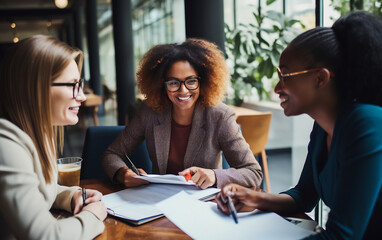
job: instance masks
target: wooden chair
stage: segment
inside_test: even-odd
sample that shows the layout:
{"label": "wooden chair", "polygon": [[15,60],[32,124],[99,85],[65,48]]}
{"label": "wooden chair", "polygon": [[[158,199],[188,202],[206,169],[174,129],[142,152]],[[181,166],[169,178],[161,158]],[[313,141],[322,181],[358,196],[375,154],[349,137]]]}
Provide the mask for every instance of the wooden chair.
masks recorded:
{"label": "wooden chair", "polygon": [[271,192],[270,186],[269,175],[267,160],[265,149],[268,139],[270,124],[272,115],[271,111],[252,115],[239,115],[236,120],[239,125],[240,123],[242,133],[250,148],[254,155],[261,155],[264,176],[267,192]]}

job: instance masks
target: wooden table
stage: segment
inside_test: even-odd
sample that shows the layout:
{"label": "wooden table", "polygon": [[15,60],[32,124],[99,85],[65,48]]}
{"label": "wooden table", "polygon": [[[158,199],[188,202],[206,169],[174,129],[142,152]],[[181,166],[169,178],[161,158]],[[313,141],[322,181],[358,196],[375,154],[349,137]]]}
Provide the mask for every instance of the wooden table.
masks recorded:
{"label": "wooden table", "polygon": [[[105,226],[105,231],[95,239],[97,240],[106,239],[167,239],[175,240],[182,239],[192,239],[165,217],[160,218],[156,220],[146,223],[142,225],[138,226],[131,225],[109,215],[104,222]],[[122,190],[123,188],[122,186],[114,184],[107,180],[81,180],[81,186],[90,189],[95,189],[99,191],[105,195],[111,193]],[[295,214],[290,216],[300,218],[310,219],[306,214],[302,213],[300,214]]]}
{"label": "wooden table", "polygon": [[[156,220],[149,222],[139,226],[135,226],[131,225],[109,215],[104,222],[105,224],[105,231],[100,235],[96,238],[97,240],[110,239],[167,239],[175,240],[186,239],[192,239],[165,217],[160,218]],[[119,185],[114,184],[106,180],[81,180],[81,186],[90,189],[95,189],[99,191],[105,195],[106,194],[112,193],[123,189],[123,187]]]}

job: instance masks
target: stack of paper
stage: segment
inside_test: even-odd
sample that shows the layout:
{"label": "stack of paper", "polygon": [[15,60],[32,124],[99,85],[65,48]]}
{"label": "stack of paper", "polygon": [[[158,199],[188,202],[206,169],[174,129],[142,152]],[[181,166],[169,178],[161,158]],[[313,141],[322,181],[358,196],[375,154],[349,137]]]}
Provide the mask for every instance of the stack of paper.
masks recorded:
{"label": "stack of paper", "polygon": [[189,185],[195,185],[193,181],[192,180],[186,181],[185,177],[183,176],[171,174],[160,175],[154,174],[147,174],[149,175],[135,176],[135,178],[145,179],[143,180],[145,180],[152,183],[174,184]]}
{"label": "stack of paper", "polygon": [[188,185],[168,184],[150,184],[134,188],[130,188],[114,193],[103,196],[102,199],[108,209],[108,213],[112,215],[123,219],[135,225],[139,225],[163,216],[162,211],[157,208],[156,204],[165,199],[182,191],[184,191],[194,199],[204,199],[209,198],[219,192],[221,189],[213,188],[208,188],[203,190],[195,186]]}
{"label": "stack of paper", "polygon": [[217,239],[221,240],[228,239],[284,239],[300,239],[316,233],[299,227],[291,223],[274,213],[267,213],[256,211],[249,213],[238,213],[238,224],[236,224],[231,216],[225,215],[218,210],[216,203],[208,202],[203,202],[190,198],[188,194],[182,192],[157,204],[157,206],[164,214],[170,220],[193,239],[204,240]]}

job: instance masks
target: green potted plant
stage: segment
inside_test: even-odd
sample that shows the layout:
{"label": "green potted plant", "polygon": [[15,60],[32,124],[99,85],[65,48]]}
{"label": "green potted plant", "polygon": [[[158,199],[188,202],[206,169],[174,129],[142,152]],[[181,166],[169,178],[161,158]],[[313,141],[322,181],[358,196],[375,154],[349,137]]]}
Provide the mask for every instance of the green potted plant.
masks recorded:
{"label": "green potted plant", "polygon": [[335,10],[340,13],[340,16],[343,16],[352,11],[357,10],[365,10],[377,15],[382,16],[382,0],[335,0],[331,0],[330,6]]}
{"label": "green potted plant", "polygon": [[[236,28],[231,29],[227,24],[225,29],[226,35],[226,55],[229,65],[231,65],[231,83],[232,91],[228,94],[227,103],[240,106],[243,101],[245,96],[249,96],[253,94],[252,89],[255,88],[260,99],[269,99],[269,94],[266,85],[271,85],[277,78],[273,78],[276,68],[281,53],[286,45],[301,31],[293,26],[299,25],[303,28],[305,27],[300,21],[287,17],[281,13],[273,11],[261,12],[261,8],[257,8],[257,12],[253,12],[254,21],[248,24],[241,24]],[[268,1],[268,5],[275,1]]]}

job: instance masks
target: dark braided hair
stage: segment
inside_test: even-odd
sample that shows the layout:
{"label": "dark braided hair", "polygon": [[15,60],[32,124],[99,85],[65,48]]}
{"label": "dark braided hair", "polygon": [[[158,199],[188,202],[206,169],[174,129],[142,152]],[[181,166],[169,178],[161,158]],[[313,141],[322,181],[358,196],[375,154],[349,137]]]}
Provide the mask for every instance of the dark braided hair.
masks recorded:
{"label": "dark braided hair", "polygon": [[303,56],[307,58],[307,63],[312,67],[325,67],[335,74],[334,81],[342,104],[348,104],[354,102],[367,103],[382,106],[382,21],[374,15],[361,11],[351,13],[345,17],[339,19],[333,24],[332,28],[322,27],[318,27],[305,32],[296,37],[290,44],[296,50]]}

